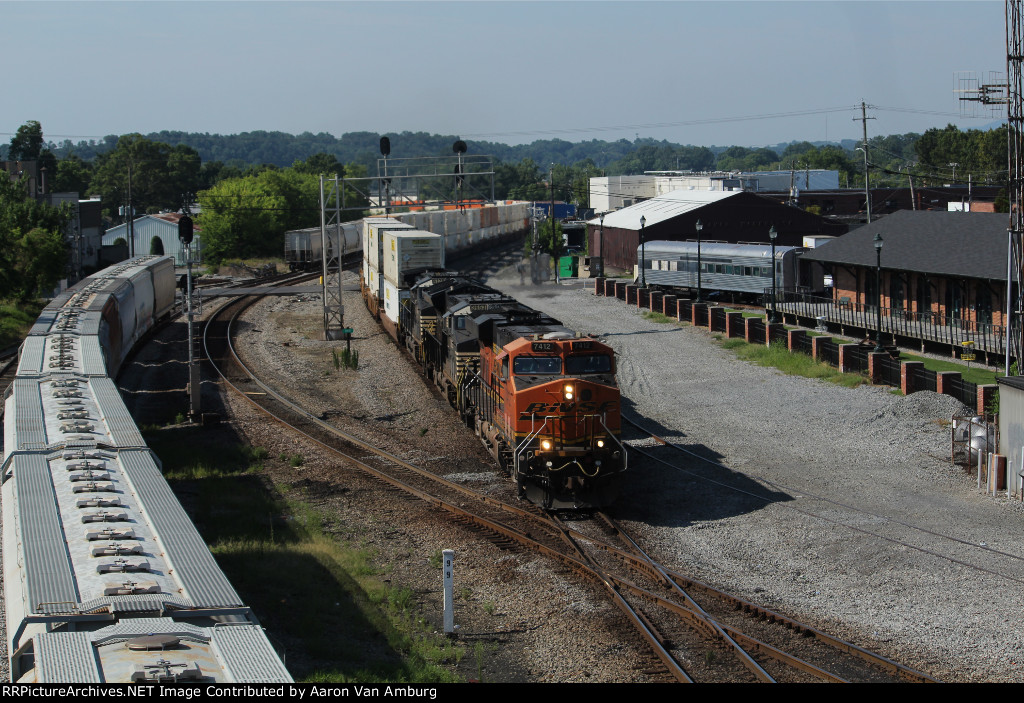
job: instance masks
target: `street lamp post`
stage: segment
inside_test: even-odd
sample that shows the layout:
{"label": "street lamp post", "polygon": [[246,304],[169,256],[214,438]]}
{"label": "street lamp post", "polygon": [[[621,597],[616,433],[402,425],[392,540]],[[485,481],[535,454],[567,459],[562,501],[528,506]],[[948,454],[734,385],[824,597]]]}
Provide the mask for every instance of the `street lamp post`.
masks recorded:
{"label": "street lamp post", "polygon": [[769,235],[771,243],[771,259],[772,281],[772,307],[769,319],[769,323],[777,323],[780,321],[777,309],[777,285],[776,262],[776,253],[775,244],[777,236],[777,231],[773,224],[769,231]]}
{"label": "street lamp post", "polygon": [[605,216],[605,212],[600,215],[600,232],[599,236],[600,240],[600,248],[599,271],[599,276],[603,277],[605,272],[604,261],[603,225]]}
{"label": "street lamp post", "polygon": [[640,222],[640,228],[641,258],[640,275],[641,273],[641,288],[646,288],[645,267],[645,234],[644,230],[646,222],[646,218],[641,215]]}
{"label": "street lamp post", "polygon": [[702,222],[699,218],[695,225],[697,236],[697,294],[696,303],[702,303],[701,277],[701,234],[703,227]]}
{"label": "street lamp post", "polygon": [[877,319],[877,337],[874,352],[883,352],[882,339],[881,300],[881,271],[880,260],[883,240],[880,234],[876,233],[873,241],[876,252],[876,265]]}

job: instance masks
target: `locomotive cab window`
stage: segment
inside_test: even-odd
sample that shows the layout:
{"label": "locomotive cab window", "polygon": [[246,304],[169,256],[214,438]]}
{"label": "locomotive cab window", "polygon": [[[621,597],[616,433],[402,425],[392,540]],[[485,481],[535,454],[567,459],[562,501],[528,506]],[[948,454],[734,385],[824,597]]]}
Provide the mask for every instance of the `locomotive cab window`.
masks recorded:
{"label": "locomotive cab window", "polygon": [[503,382],[509,378],[509,358],[510,357],[506,356],[501,359],[500,378]]}
{"label": "locomotive cab window", "polygon": [[561,358],[556,356],[546,356],[542,357],[532,356],[519,356],[514,359],[513,366],[513,372],[518,375],[560,374],[561,370]]}
{"label": "locomotive cab window", "polygon": [[571,356],[566,359],[566,374],[599,374],[611,372],[611,360],[610,356],[603,354],[594,354],[592,355],[583,355]]}

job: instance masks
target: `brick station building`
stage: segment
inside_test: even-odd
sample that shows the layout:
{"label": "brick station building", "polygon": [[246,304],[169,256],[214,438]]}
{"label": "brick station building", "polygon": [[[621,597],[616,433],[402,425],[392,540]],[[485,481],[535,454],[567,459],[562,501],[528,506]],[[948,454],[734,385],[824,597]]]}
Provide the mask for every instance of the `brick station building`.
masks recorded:
{"label": "brick station building", "polygon": [[885,314],[956,326],[1006,326],[1007,233],[1009,218],[1008,214],[931,211],[898,211],[819,246],[803,255],[806,260],[820,261],[833,277],[833,302],[859,307],[877,305],[875,235],[880,234],[883,240],[881,252],[881,306]]}

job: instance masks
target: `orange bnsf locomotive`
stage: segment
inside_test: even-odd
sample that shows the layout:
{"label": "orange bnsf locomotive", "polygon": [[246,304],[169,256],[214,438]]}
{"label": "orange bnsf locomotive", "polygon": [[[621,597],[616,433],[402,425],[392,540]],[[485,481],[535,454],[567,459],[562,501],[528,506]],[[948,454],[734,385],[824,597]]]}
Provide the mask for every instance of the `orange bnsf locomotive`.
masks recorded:
{"label": "orange bnsf locomotive", "polygon": [[628,460],[620,439],[620,395],[616,381],[613,349],[591,337],[579,336],[558,322],[468,277],[452,272],[426,273],[412,288],[402,307],[400,328],[407,346],[470,427],[474,428],[500,465],[516,480],[520,495],[544,507],[557,509],[603,507],[615,500]]}

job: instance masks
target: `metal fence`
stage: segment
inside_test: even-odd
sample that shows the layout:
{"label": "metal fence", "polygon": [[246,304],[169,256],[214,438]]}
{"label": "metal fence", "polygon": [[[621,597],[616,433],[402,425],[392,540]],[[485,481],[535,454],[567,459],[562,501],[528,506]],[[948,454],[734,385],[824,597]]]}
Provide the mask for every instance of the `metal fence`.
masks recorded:
{"label": "metal fence", "polygon": [[823,361],[832,365],[838,367],[839,363],[839,347],[837,343],[833,342],[826,342],[819,345],[819,358]]}
{"label": "metal fence", "polygon": [[884,384],[897,387],[901,387],[901,363],[897,360],[887,357],[881,357],[877,362],[880,368],[879,380]]}
{"label": "metal fence", "polygon": [[848,347],[843,355],[844,363],[846,369],[858,372],[866,373],[868,370],[868,357],[863,348],[855,347]]}
{"label": "metal fence", "polygon": [[747,323],[751,337],[756,340],[765,340],[765,323],[760,319],[748,319]]}
{"label": "metal fence", "polygon": [[726,316],[727,310],[721,306],[709,309],[716,329],[724,330],[726,325]]}
{"label": "metal fence", "polygon": [[944,385],[948,387],[947,393],[955,398],[970,408],[976,408],[977,404],[977,385],[973,383],[966,381],[962,379],[951,379]]}
{"label": "metal fence", "polygon": [[699,306],[694,309],[692,324],[699,327],[706,327],[708,323],[708,308],[705,306]]}
{"label": "metal fence", "polygon": [[[883,308],[881,310],[881,326],[883,335],[936,342],[959,347],[965,342],[973,342],[975,350],[1001,354],[1005,354],[1006,326],[990,324],[946,316],[941,316],[931,312],[912,312],[897,308]],[[867,333],[876,330],[878,326],[878,307],[850,301],[843,298],[835,300],[792,290],[784,290],[779,293],[779,309],[786,314],[809,319],[820,319],[832,325],[862,329]]]}
{"label": "metal fence", "polygon": [[937,382],[937,372],[923,368],[919,368],[914,372],[913,381],[913,386],[915,390],[937,391],[938,387]]}
{"label": "metal fence", "polygon": [[806,335],[801,335],[798,339],[798,348],[797,350],[810,356],[813,356],[813,337]]}

